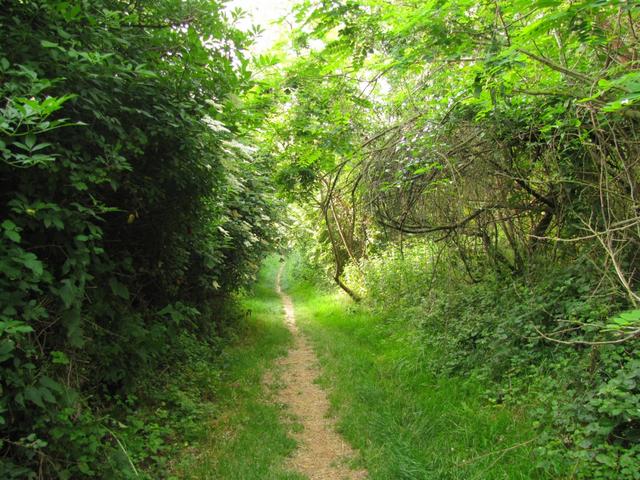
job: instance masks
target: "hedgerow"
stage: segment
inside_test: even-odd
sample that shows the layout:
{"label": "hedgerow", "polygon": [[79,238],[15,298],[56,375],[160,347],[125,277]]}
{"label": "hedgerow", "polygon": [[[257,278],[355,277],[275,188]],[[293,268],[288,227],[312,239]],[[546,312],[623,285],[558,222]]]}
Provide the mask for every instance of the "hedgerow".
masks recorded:
{"label": "hedgerow", "polygon": [[133,393],[144,377],[170,367],[185,348],[184,335],[210,342],[217,336],[220,300],[252,277],[271,236],[275,209],[265,161],[256,158],[239,136],[246,118],[237,96],[253,84],[242,52],[250,38],[232,27],[219,4],[203,0],[146,2],[29,0],[3,3],[0,12],[0,252],[0,477],[5,478],[124,478],[133,468],[114,429],[114,406],[135,403]]}

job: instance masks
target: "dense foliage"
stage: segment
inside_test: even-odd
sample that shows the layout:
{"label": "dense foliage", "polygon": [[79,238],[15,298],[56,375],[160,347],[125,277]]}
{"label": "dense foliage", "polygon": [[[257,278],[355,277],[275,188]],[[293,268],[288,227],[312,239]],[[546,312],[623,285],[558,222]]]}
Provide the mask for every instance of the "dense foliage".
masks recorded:
{"label": "dense foliage", "polygon": [[[208,369],[219,351],[229,295],[253,278],[263,253],[277,237],[274,223],[280,204],[273,187],[273,172],[282,195],[292,202],[290,232],[313,276],[323,268],[343,291],[404,331],[426,355],[416,369],[485,385],[485,402],[530,410],[537,421],[538,470],[542,477],[640,479],[640,389],[639,197],[640,7],[633,0],[321,0],[303,0],[295,6],[287,51],[255,59],[260,78],[252,77],[245,51],[253,36],[232,26],[239,13],[223,11],[224,1],[196,0],[128,1],[0,0],[0,393],[0,477],[5,478],[121,478],[164,475],[163,446],[185,436],[199,412],[198,395],[215,395],[215,374]],[[187,386],[169,389],[163,379],[172,375]]]}
{"label": "dense foliage", "polygon": [[[232,28],[220,4],[206,0],[142,2],[111,0],[88,1],[28,0],[0,2],[0,287],[0,478],[125,478],[137,471],[116,431],[144,436],[142,425],[123,425],[116,415],[134,405],[141,378],[170,368],[180,358],[202,355],[199,343],[214,342],[220,322],[219,300],[251,278],[272,235],[274,207],[266,166],[237,137],[249,120],[238,97],[253,84],[242,52],[251,37]],[[150,453],[163,434],[158,432],[144,447]],[[136,463],[152,463],[158,459],[141,457]]]}
{"label": "dense foliage", "polygon": [[540,467],[555,475],[588,478],[639,478],[638,345],[640,331],[638,181],[638,140],[640,88],[639,7],[635,1],[421,1],[340,0],[299,3],[296,12],[298,24],[291,47],[297,54],[278,81],[281,104],[263,138],[280,161],[279,180],[285,193],[298,200],[296,238],[309,263],[325,269],[341,288],[356,300],[364,298],[377,309],[412,321],[397,328],[415,328],[426,349],[438,351],[441,357],[428,365],[441,375],[473,375],[486,380],[488,400],[535,406],[540,424]]}

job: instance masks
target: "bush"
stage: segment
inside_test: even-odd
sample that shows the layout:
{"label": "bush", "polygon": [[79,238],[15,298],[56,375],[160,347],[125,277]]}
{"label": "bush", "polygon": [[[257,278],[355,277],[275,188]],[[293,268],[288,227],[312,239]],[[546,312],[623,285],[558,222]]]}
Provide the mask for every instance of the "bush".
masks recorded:
{"label": "bush", "polygon": [[0,396],[0,477],[5,478],[44,477],[48,478],[125,477],[132,468],[110,426],[112,405],[131,400],[130,393],[145,374],[167,368],[184,347],[184,334],[211,339],[217,333],[215,305],[231,291],[252,277],[272,232],[273,205],[268,178],[260,172],[268,168],[235,138],[245,119],[232,97],[252,84],[240,49],[249,39],[226,23],[218,4],[202,0],[127,3],[107,1],[84,2],[31,0],[3,4],[0,20],[3,39],[0,49],[0,304],[0,374],[4,382]]}

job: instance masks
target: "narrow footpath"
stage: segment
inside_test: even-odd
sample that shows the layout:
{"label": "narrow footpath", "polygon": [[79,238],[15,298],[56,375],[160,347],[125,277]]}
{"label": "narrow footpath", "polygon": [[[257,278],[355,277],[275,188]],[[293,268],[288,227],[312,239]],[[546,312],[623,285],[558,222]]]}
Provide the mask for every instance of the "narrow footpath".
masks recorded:
{"label": "narrow footpath", "polygon": [[334,422],[329,416],[329,403],[326,393],[314,381],[320,374],[316,356],[304,336],[297,328],[292,299],[281,290],[281,276],[283,268],[278,271],[276,282],[276,289],[282,300],[285,313],[285,322],[294,339],[294,343],[287,356],[280,360],[279,364],[283,369],[282,380],[283,386],[277,393],[277,401],[285,405],[287,409],[302,425],[302,430],[293,435],[300,445],[286,467],[307,476],[311,480],[356,480],[368,478],[365,470],[353,470],[349,468],[349,462],[354,456],[354,452],[350,445],[336,432]]}

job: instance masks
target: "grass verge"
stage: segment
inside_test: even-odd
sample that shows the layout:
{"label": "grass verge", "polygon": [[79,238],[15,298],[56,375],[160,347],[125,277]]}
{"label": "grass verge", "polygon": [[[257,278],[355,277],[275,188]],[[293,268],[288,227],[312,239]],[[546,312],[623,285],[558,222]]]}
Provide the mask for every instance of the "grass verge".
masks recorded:
{"label": "grass verge", "polygon": [[274,290],[275,277],[278,266],[277,259],[271,258],[266,262],[254,291],[240,302],[247,313],[247,318],[237,336],[238,340],[225,349],[221,355],[219,368],[222,372],[215,399],[211,402],[211,415],[201,420],[205,426],[202,437],[186,451],[177,465],[173,468],[175,478],[183,479],[258,480],[294,480],[302,478],[281,468],[285,457],[295,449],[296,443],[288,434],[288,426],[282,423],[282,413],[280,408],[268,399],[269,393],[262,384],[263,375],[272,368],[276,359],[285,354],[291,342],[291,335],[283,324],[281,302]]}
{"label": "grass verge", "polygon": [[368,469],[371,480],[428,479],[448,480],[537,479],[547,478],[544,473],[536,469],[533,422],[525,413],[490,403],[483,399],[483,387],[477,380],[461,377],[436,377],[428,372],[424,350],[416,347],[405,327],[398,328],[398,319],[375,317],[363,307],[356,306],[341,294],[320,292],[313,285],[287,280],[285,287],[293,298],[299,324],[312,341],[324,372],[320,382],[328,389],[340,431],[348,441],[362,453],[362,465]]}

